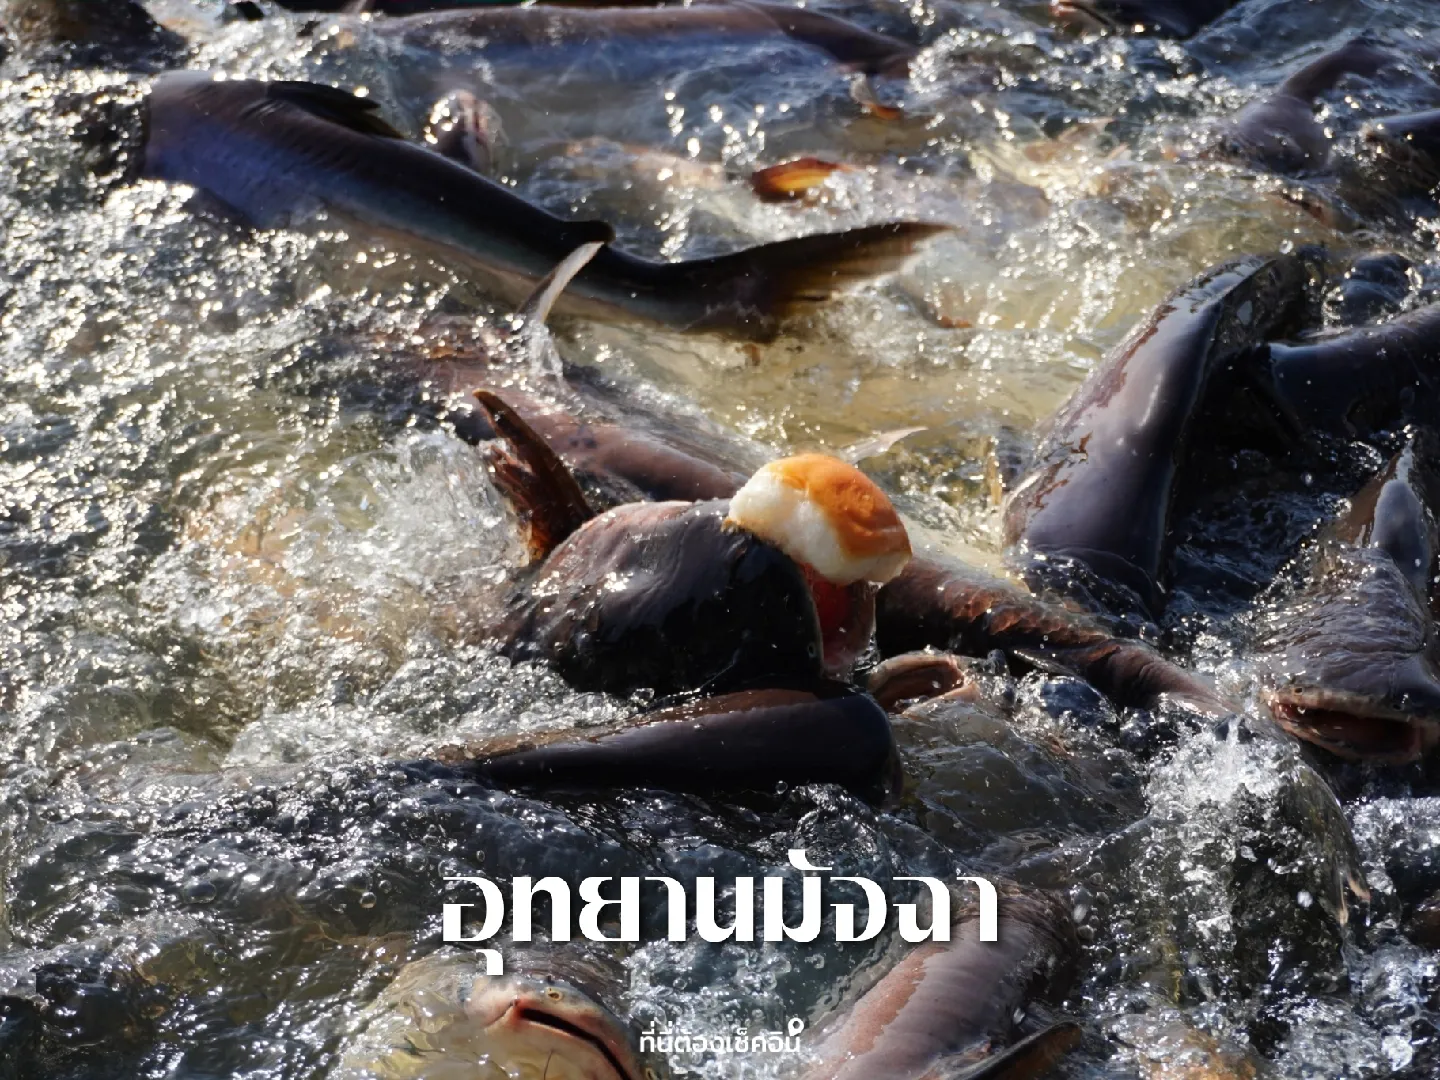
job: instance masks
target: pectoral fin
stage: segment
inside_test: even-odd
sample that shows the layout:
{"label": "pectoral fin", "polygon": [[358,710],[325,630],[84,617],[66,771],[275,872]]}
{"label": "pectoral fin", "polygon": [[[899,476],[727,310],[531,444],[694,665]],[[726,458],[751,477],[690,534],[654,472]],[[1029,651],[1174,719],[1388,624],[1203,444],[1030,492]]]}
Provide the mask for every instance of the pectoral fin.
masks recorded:
{"label": "pectoral fin", "polygon": [[321,118],[360,133],[404,140],[405,136],[386,121],[378,113],[379,103],[330,86],[300,81],[276,81],[266,84],[266,94],[269,99],[284,102]]}
{"label": "pectoral fin", "polygon": [[474,395],[496,434],[508,444],[508,450],[493,446],[487,450],[487,462],[496,485],[510,503],[528,531],[528,547],[533,560],[540,561],[561,542],[595,515],[574,477],[561,460],[535,431],[502,399],[491,391],[480,389]]}

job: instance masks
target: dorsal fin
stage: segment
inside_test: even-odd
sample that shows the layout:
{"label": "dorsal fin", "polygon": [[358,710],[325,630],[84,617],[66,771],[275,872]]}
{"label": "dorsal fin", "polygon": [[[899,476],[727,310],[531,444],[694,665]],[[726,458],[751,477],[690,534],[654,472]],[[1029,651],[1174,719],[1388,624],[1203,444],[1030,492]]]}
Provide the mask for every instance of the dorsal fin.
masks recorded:
{"label": "dorsal fin", "polygon": [[870,457],[883,454],[911,435],[926,431],[925,426],[916,426],[889,430],[851,444],[834,452],[834,456],[851,464],[856,464]]}
{"label": "dorsal fin", "polygon": [[404,135],[392,126],[378,114],[378,103],[328,85],[298,81],[275,81],[267,84],[267,97],[287,103],[328,121],[360,133],[388,138],[405,139]]}
{"label": "dorsal fin", "polygon": [[578,246],[535,286],[535,290],[514,315],[515,331],[513,341],[524,357],[533,376],[551,383],[555,389],[563,389],[562,363],[545,323],[556,301],[576,275],[588,264],[608,240],[596,240]]}
{"label": "dorsal fin", "polygon": [[531,295],[518,310],[516,314],[528,326],[541,326],[546,322],[555,302],[574,278],[594,257],[607,241],[593,241],[579,246],[538,283]]}
{"label": "dorsal fin", "polygon": [[533,561],[541,561],[560,543],[595,515],[574,477],[558,456],[509,404],[490,390],[477,389],[474,395],[496,434],[509,444],[509,452],[495,448],[487,455],[492,477],[529,531],[528,546]]}

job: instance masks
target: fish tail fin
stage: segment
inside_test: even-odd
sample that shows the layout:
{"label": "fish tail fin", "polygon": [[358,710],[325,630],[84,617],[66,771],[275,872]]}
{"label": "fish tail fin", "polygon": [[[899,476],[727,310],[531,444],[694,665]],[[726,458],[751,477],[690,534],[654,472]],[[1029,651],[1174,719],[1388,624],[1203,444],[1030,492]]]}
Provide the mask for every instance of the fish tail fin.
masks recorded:
{"label": "fish tail fin", "polygon": [[574,477],[556,454],[510,405],[491,391],[480,389],[474,395],[496,434],[508,444],[508,448],[492,447],[487,454],[487,464],[497,488],[511,504],[528,533],[528,548],[533,561],[539,562],[567,537],[595,515]]}
{"label": "fish tail fin", "polygon": [[848,287],[902,269],[922,240],[948,229],[944,225],[898,222],[783,240],[713,258],[661,265],[658,271],[666,301],[673,302],[679,324],[685,329],[710,330],[749,340],[766,341],[775,338],[782,320],[807,306],[822,302]]}

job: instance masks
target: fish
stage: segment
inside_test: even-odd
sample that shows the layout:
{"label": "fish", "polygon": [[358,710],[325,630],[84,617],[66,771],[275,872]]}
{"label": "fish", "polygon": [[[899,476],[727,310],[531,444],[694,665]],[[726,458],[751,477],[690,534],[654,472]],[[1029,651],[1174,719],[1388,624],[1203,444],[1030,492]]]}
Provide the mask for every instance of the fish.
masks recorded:
{"label": "fish", "polygon": [[832,173],[845,170],[847,166],[812,157],[802,157],[754,171],[750,179],[751,186],[757,197],[766,202],[780,202],[803,198],[822,185]]}
{"label": "fish", "polygon": [[766,0],[715,0],[687,5],[661,6],[573,6],[553,4],[468,6],[465,10],[399,16],[374,27],[375,34],[408,48],[453,51],[462,40],[483,42],[487,51],[505,46],[552,50],[568,45],[587,45],[632,39],[641,47],[681,38],[716,42],[783,36],[826,53],[832,60],[862,74],[904,77],[917,50],[913,45],[825,13]]}
{"label": "fish", "polygon": [[8,0],[0,14],[0,22],[14,36],[22,51],[45,56],[53,53],[71,63],[89,67],[116,64],[130,69],[148,71],[181,62],[189,49],[183,38],[159,24],[138,0]]}
{"label": "fish", "polygon": [[1103,610],[1135,612],[1154,620],[1165,608],[1164,574],[1174,493],[1201,416],[1236,383],[1235,367],[1245,367],[1255,349],[1306,324],[1312,304],[1311,269],[1299,255],[1247,256],[1210,269],[1169,296],[1097,368],[1053,416],[1035,452],[1032,468],[1009,496],[1003,510],[1004,537],[1033,587],[1051,588]]}
{"label": "fish", "polygon": [[698,793],[772,790],[779,785],[833,783],[877,805],[900,789],[902,779],[899,755],[886,712],[872,697],[843,684],[821,680],[795,680],[793,686],[767,686],[704,697],[645,712],[612,727],[561,731],[539,738],[471,743],[439,750],[434,759],[465,771],[487,786],[502,788],[582,789],[649,788]]}
{"label": "fish", "polygon": [[1240,0],[1052,0],[1050,10],[1053,20],[1081,31],[1107,30],[1145,32],[1178,38],[1189,38],[1234,7]]}
{"label": "fish", "polygon": [[574,981],[537,968],[493,976],[479,972],[474,954],[444,951],[407,964],[359,1018],[360,1030],[346,1048],[337,1071],[342,1080],[383,1077],[387,1080],[447,1080],[464,1076],[475,1080],[527,1078],[551,1080],[659,1080],[661,1066],[642,1057],[633,1028]]}
{"label": "fish", "polygon": [[481,390],[478,397],[509,445],[493,447],[492,475],[528,528],[534,569],[491,632],[509,658],[547,663],[576,688],[624,694],[643,688],[662,694],[722,691],[780,677],[815,678],[846,675],[872,637],[875,586],[896,574],[910,554],[904,526],[883,493],[855,467],[820,454],[768,463],[728,500],[625,504],[594,517],[558,455],[496,395]]}
{"label": "fish", "polygon": [[1295,435],[1310,439],[1323,436],[1342,439],[1369,438],[1403,427],[1408,421],[1429,422],[1440,400],[1440,304],[1429,304],[1378,324],[1313,336],[1307,340],[1270,342],[1248,376],[1264,400]]}
{"label": "fish", "polygon": [[628,504],[599,515],[554,548],[491,631],[503,654],[514,660],[548,664],[577,689],[626,694],[645,687],[661,694],[707,689],[784,673],[816,677],[822,675],[822,635],[815,606],[799,566],[777,549],[744,532],[724,528],[728,500]]}
{"label": "fish", "polygon": [[146,100],[145,142],[136,170],[140,177],[192,185],[251,225],[262,228],[286,227],[322,211],[351,228],[433,255],[515,303],[525,298],[534,283],[569,254],[586,243],[605,244],[568,288],[557,309],[607,319],[639,319],[686,331],[708,331],[759,342],[774,338],[786,314],[829,297],[847,285],[900,268],[920,241],[943,230],[939,225],[901,222],[786,240],[707,259],[667,263],[643,259],[611,246],[614,230],[602,221],[566,221],[426,146],[407,141],[377,113],[374,103],[333,88],[312,83],[216,80],[202,71],[160,75]]}
{"label": "fish", "polygon": [[[896,578],[882,586],[876,600],[876,641],[882,656],[888,659],[929,649],[966,656],[984,656],[997,649],[1022,668],[1076,675],[1118,705],[1152,708],[1167,698],[1213,716],[1232,714],[1234,706],[1202,679],[1169,660],[1141,641],[1118,636],[1094,618],[1035,596],[1022,587],[954,560],[924,556],[914,558]],[[943,667],[931,670],[945,683]],[[904,680],[894,692],[904,694]]]}
{"label": "fish", "polygon": [[1396,252],[1381,251],[1359,256],[1328,291],[1325,301],[1325,314],[1328,321],[1342,327],[1351,327],[1379,321],[1381,317],[1393,316],[1401,312],[1412,292],[1421,282],[1421,272],[1408,258]]}
{"label": "fish", "polygon": [[1303,586],[1264,614],[1254,656],[1275,721],[1292,734],[1341,758],[1383,764],[1406,764],[1425,756],[1440,739],[1440,632],[1436,628],[1434,603],[1440,535],[1440,442],[1432,431],[1420,430],[1351,501],[1351,506],[1320,538],[1307,569]]}
{"label": "fish", "polygon": [[[715,447],[659,417],[632,417],[620,411],[613,419],[615,387],[595,385],[589,372],[568,372],[561,393],[551,394],[502,384],[503,376],[495,371],[445,364],[426,372],[448,388],[497,386],[507,406],[557,454],[575,478],[590,505],[602,512],[631,502],[699,501],[729,499],[745,481],[747,473],[735,464],[752,460],[754,449],[743,444]],[[485,412],[462,401],[445,414],[445,421],[460,439],[478,445],[498,436]]]}
{"label": "fish", "polygon": [[1440,108],[1420,112],[1380,117],[1362,125],[1353,154],[1337,165],[1333,202],[1356,226],[1373,229],[1387,226],[1406,232],[1436,215],[1440,201]]}
{"label": "fish", "polygon": [[277,0],[281,7],[297,12],[350,13],[366,13],[392,15],[408,15],[519,3],[519,0]]}
{"label": "fish", "polygon": [[1303,203],[1323,221],[1343,229],[1373,231],[1389,227],[1408,233],[1419,220],[1432,218],[1437,212],[1437,190],[1440,186],[1440,108],[1420,112],[1379,117],[1362,124],[1357,137],[1347,143],[1350,153],[1333,156],[1331,175],[1313,191],[1304,193]]}
{"label": "fish", "polygon": [[1331,90],[1347,75],[1370,76],[1392,61],[1390,53],[1362,40],[1355,40],[1325,54],[1285,78],[1272,94],[1246,107],[1223,130],[1228,153],[1280,173],[1299,174],[1324,170],[1330,165],[1331,137],[1315,115],[1315,98]]}
{"label": "fish", "polygon": [[1428,194],[1440,183],[1440,108],[1415,113],[1396,115],[1373,121],[1362,128],[1361,139],[1369,151],[1379,159],[1373,173],[1379,174],[1387,186],[1406,192]]}
{"label": "fish", "polygon": [[1047,1072],[1080,1037],[1078,1025],[1060,1021],[1002,1051],[993,1048],[1011,1039],[1021,1017],[1033,999],[1061,1000],[1073,979],[1080,947],[1068,907],[1055,895],[1008,888],[999,895],[998,941],[981,942],[979,921],[972,909],[958,917],[949,943],[927,943],[914,948],[841,1014],[816,1051],[817,1060],[801,1074],[802,1080],[918,1080],[942,1076],[965,1080],[1034,1077]]}
{"label": "fish", "polygon": [[494,108],[468,91],[457,90],[440,99],[433,108],[427,122],[424,139],[437,153],[467,166],[481,175],[490,175],[493,171],[496,151],[505,145],[503,126]]}

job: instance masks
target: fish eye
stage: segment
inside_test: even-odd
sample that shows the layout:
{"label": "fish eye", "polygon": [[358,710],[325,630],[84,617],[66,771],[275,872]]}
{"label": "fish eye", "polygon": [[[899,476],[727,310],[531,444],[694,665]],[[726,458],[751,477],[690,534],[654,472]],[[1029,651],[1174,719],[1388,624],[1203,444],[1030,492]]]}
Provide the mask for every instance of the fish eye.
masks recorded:
{"label": "fish eye", "polygon": [[552,1000],[559,1001],[563,996],[561,991],[553,987],[545,989],[546,996]]}

